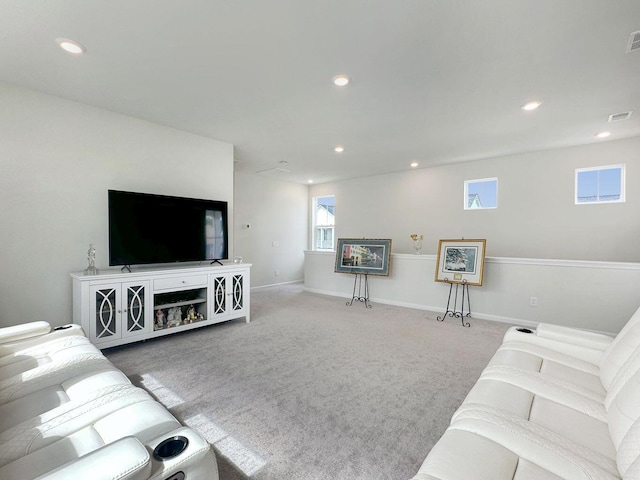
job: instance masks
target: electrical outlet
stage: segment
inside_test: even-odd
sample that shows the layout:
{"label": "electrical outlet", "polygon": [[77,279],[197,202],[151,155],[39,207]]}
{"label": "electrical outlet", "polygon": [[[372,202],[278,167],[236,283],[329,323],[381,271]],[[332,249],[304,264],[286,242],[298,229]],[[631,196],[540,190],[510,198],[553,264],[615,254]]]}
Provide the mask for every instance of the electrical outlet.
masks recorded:
{"label": "electrical outlet", "polygon": [[274,271],[274,276],[279,276],[279,271],[280,270],[276,269]]}
{"label": "electrical outlet", "polygon": [[279,242],[277,241],[272,241],[272,247],[279,247]]}
{"label": "electrical outlet", "polygon": [[530,306],[533,307],[537,307],[538,305],[538,299],[539,298],[531,296],[533,297],[530,297]]}

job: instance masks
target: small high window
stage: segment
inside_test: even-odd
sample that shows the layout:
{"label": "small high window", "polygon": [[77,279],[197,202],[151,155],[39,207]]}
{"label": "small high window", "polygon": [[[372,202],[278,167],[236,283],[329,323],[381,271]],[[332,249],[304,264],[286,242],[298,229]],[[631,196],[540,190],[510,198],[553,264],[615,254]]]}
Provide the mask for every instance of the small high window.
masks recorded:
{"label": "small high window", "polygon": [[610,166],[576,169],[575,182],[575,204],[612,203],[621,202],[625,202],[625,165],[610,165]]}
{"label": "small high window", "polygon": [[464,182],[464,210],[479,209],[493,209],[497,208],[497,202],[498,178],[486,178],[484,179],[469,180]]}
{"label": "small high window", "polygon": [[313,197],[313,250],[334,250],[335,210],[335,196],[331,195],[332,196]]}

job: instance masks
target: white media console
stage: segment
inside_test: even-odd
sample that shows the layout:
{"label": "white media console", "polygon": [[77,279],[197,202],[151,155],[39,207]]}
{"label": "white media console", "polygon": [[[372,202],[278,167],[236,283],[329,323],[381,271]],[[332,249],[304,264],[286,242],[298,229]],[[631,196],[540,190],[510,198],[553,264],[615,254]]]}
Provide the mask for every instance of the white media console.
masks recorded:
{"label": "white media console", "polygon": [[101,349],[161,336],[242,317],[250,323],[250,264],[230,264],[232,265],[197,267],[169,267],[162,269],[144,270],[122,273],[118,271],[105,271],[95,275],[86,275],[82,272],[70,274],[73,280],[73,322],[80,325],[93,343]]}

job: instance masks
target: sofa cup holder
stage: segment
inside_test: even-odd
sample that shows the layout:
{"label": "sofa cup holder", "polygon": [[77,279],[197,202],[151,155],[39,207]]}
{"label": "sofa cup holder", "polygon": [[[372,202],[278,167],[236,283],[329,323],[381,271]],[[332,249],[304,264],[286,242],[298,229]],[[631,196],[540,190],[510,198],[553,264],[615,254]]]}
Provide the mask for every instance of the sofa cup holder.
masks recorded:
{"label": "sofa cup holder", "polygon": [[164,440],[159,444],[156,447],[153,452],[154,458],[159,461],[165,461],[175,457],[182,453],[187,447],[189,442],[187,438],[183,436],[174,436]]}
{"label": "sofa cup holder", "polygon": [[516,329],[519,332],[528,334],[532,334],[533,332],[533,331],[527,328],[520,327]]}

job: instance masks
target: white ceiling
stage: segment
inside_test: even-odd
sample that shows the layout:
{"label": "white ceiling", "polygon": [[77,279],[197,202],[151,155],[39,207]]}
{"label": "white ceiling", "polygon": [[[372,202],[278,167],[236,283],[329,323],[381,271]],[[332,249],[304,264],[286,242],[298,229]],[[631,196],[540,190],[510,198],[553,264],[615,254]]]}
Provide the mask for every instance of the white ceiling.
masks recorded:
{"label": "white ceiling", "polygon": [[[640,50],[626,53],[630,33],[640,30],[640,0],[316,0],[0,0],[0,80],[235,144],[237,162],[250,171],[284,167],[292,172],[277,178],[305,184],[311,177],[316,183],[407,170],[411,161],[418,161],[421,167],[594,142],[598,131],[611,130],[610,140],[640,135]],[[59,37],[72,38],[87,47],[87,54],[76,58],[60,50],[53,40]],[[330,79],[341,72],[352,77],[352,84],[345,88],[334,87]],[[634,109],[631,119],[607,124],[607,115]],[[544,103],[536,112],[524,113],[519,106],[534,98]],[[343,154],[332,152],[337,143],[346,146]]]}

